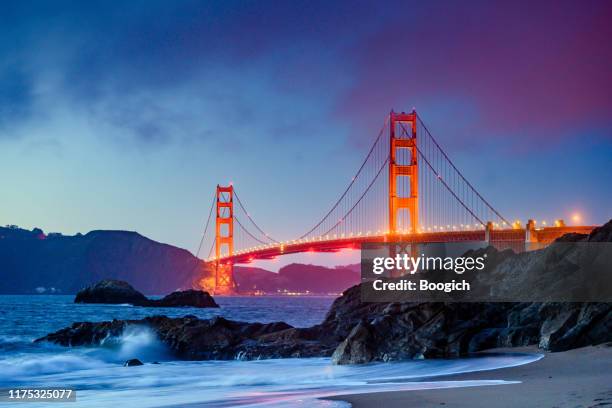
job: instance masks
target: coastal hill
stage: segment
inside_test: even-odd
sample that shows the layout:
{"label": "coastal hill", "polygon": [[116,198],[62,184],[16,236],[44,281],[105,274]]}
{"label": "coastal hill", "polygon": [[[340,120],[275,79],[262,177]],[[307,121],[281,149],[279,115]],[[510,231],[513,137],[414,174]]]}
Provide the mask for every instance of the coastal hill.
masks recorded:
{"label": "coastal hill", "polygon": [[[84,287],[106,279],[113,279],[127,281],[147,295],[159,295],[182,289],[201,289],[199,282],[210,275],[203,263],[186,250],[154,241],[135,232],[125,231],[97,230],[71,236],[54,233],[47,234],[37,228],[30,231],[13,226],[0,227],[0,294],[20,294],[43,293],[75,294]],[[359,282],[359,271],[352,267],[334,269],[310,265],[292,264],[283,268],[277,273],[258,268],[236,267],[236,282],[240,289],[251,291],[255,290],[271,293],[285,292],[338,293]]]}
{"label": "coastal hill", "polygon": [[338,294],[350,287],[360,282],[360,264],[330,268],[314,265],[309,265],[293,263],[280,268],[277,273],[258,268],[239,266],[234,267],[235,278],[239,289],[243,291],[252,291],[257,290],[269,293],[274,293],[286,291],[291,292],[306,292],[322,294],[329,293]]}
{"label": "coastal hill", "polygon": [[105,279],[114,279],[127,281],[147,294],[159,294],[166,293],[179,289],[191,289],[199,261],[186,250],[153,241],[135,232],[123,231],[92,231],[83,235],[68,236],[57,234],[46,234],[39,229],[27,230],[12,227],[0,229],[0,293],[37,293],[35,292],[74,294],[83,287]]}

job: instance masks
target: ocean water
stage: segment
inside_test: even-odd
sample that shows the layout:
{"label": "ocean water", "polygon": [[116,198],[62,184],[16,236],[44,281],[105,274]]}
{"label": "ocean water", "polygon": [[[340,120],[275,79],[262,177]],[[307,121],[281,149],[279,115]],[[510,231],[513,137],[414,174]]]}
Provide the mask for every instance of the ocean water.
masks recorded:
{"label": "ocean water", "polygon": [[[328,401],[319,398],[332,395],[401,390],[496,385],[508,383],[504,381],[436,381],[435,376],[499,368],[531,363],[543,356],[536,354],[520,354],[488,355],[484,357],[446,360],[423,360],[393,363],[381,363],[356,366],[333,366],[327,358],[290,359],[251,361],[211,361],[199,362],[177,361],[151,331],[141,327],[129,329],[120,338],[109,338],[99,347],[66,348],[50,344],[32,343],[34,339],[78,321],[99,321],[115,319],[136,319],[155,314],[174,316],[192,314],[202,318],[218,315],[237,320],[266,322],[284,321],[295,326],[305,327],[321,322],[334,298],[326,297],[218,297],[219,309],[167,308],[144,308],[125,305],[75,305],[72,296],[6,296],[0,296],[0,387],[71,387],[77,390],[77,403],[36,403],[36,407],[95,407],[128,406],[132,408],[147,407],[182,407],[279,406],[330,407],[349,406],[345,403]],[[146,365],[135,367],[123,367],[123,363],[130,358],[139,358]],[[8,406],[24,407],[24,402],[2,404]]]}

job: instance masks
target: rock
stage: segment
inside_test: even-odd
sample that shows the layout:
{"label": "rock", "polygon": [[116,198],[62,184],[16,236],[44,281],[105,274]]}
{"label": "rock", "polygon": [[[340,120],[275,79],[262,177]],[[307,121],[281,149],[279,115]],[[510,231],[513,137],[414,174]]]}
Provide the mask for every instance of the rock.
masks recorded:
{"label": "rock", "polygon": [[177,291],[170,294],[159,300],[151,300],[143,306],[154,307],[177,307],[218,308],[218,304],[214,301],[213,297],[207,292],[199,290],[187,290],[183,291]]}
{"label": "rock", "polygon": [[198,308],[219,307],[211,295],[207,292],[199,290],[194,290],[176,291],[158,300],[149,299],[126,282],[115,280],[103,280],[78,292],[75,299],[75,303],[131,304],[136,306],[151,307],[194,307]]}
{"label": "rock", "polygon": [[138,359],[129,359],[131,360],[127,360],[124,364],[124,367],[138,366],[142,366],[144,364]]}
{"label": "rock", "polygon": [[64,346],[75,346],[98,345],[107,338],[120,337],[129,321],[112,320],[114,321],[99,322],[95,323],[89,322],[77,322],[68,327],[47,335],[42,338],[35,340],[35,342],[43,341],[47,341]]}
{"label": "rock", "polygon": [[315,329],[297,329],[283,322],[277,322],[264,324],[233,321],[220,317],[209,319],[185,318],[169,318],[165,316],[154,316],[139,320],[134,320],[90,323],[90,322],[74,323],[71,327],[60,330],[36,340],[36,342],[47,341],[66,346],[98,345],[109,340],[109,338],[121,336],[126,327],[136,325],[146,326],[156,332],[158,337],[179,358],[193,360],[231,360],[237,358],[246,359],[300,357],[330,356],[338,343],[329,344],[318,340],[319,334]]}
{"label": "rock", "polygon": [[93,303],[116,304],[135,304],[146,303],[148,300],[144,295],[136,290],[125,281],[113,280],[103,280],[78,292],[75,299],[75,303]]}
{"label": "rock", "polygon": [[[456,357],[488,348],[522,346],[536,344],[544,350],[555,351],[612,342],[612,303],[556,302],[530,303],[438,303],[424,302],[362,303],[360,285],[347,290],[334,302],[321,326],[322,335],[340,342],[331,359],[338,364],[347,364],[415,358]],[[568,234],[544,250],[514,255],[513,251],[498,251],[491,247],[475,251],[474,257],[487,253],[489,272],[481,277],[491,282],[490,287],[500,291],[541,290],[540,296],[554,289],[537,283],[548,273],[559,278],[546,280],[580,289],[583,279],[601,279],[609,270],[609,259],[593,258],[604,266],[596,276],[586,276],[573,261],[579,257],[589,258],[588,246],[572,247],[560,244],[564,242],[612,242],[612,224],[612,220],[588,235]]]}
{"label": "rock", "polygon": [[348,337],[337,347],[332,356],[332,362],[336,364],[355,364],[370,362],[374,357],[373,353],[376,348],[375,341],[371,328],[367,322],[362,321],[350,332]]}

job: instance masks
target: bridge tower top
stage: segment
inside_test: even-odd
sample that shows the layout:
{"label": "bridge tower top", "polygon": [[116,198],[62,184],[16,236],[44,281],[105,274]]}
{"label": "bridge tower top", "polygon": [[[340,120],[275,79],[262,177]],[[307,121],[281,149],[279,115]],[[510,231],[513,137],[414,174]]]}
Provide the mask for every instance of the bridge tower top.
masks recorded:
{"label": "bridge tower top", "polygon": [[417,149],[417,115],[415,109],[410,113],[398,113],[391,111],[389,120],[390,140],[389,171],[389,233],[393,235],[407,228],[405,215],[400,213],[401,210],[407,210],[410,221],[409,232],[416,233],[418,229],[418,172]]}

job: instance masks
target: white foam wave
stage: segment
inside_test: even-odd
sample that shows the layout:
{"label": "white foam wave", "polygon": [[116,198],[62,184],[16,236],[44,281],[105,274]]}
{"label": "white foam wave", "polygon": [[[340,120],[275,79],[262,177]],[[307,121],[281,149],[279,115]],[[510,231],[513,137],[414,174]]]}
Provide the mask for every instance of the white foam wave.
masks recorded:
{"label": "white foam wave", "polygon": [[[193,403],[220,407],[240,405],[249,406],[318,406],[340,406],[339,404],[321,401],[316,398],[334,395],[388,391],[492,385],[506,384],[511,382],[496,380],[470,381],[435,381],[435,377],[422,382],[423,377],[493,369],[529,363],[541,359],[542,355],[524,354],[489,356],[490,357],[449,360],[425,360],[374,364],[358,366],[334,366],[325,358],[242,361],[166,362],[159,365],[147,364],[143,366],[126,368],[118,365],[91,361],[85,355],[76,365],[78,371],[55,372],[51,374],[38,367],[38,374],[33,373],[27,380],[31,385],[57,383],[77,387],[80,406],[91,407],[107,407],[111,405],[130,406],[134,408],[165,406],[182,406]],[[126,336],[135,340],[134,344],[141,345],[142,331]],[[65,368],[69,368],[69,362],[63,362]],[[57,364],[57,360],[46,363]]]}
{"label": "white foam wave", "polygon": [[108,337],[101,342],[101,347],[115,351],[114,353],[105,357],[111,359],[111,361],[124,361],[128,359],[137,358],[144,362],[151,361],[161,361],[171,359],[171,354],[168,349],[158,338],[155,332],[148,327],[137,325],[133,325],[126,328],[121,336],[117,337]]}

